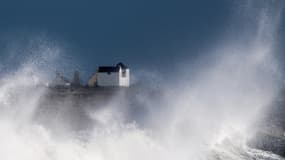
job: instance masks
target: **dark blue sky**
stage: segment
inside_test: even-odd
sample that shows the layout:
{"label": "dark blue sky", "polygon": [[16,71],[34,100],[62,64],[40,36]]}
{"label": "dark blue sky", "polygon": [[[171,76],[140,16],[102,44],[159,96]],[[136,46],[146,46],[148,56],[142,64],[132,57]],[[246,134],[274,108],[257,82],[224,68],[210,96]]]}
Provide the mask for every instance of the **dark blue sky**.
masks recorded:
{"label": "dark blue sky", "polygon": [[[113,64],[121,60],[133,68],[143,68],[162,71],[171,69],[173,65],[178,64],[186,59],[195,59],[205,49],[210,47],[218,41],[221,35],[230,30],[231,19],[236,12],[237,4],[246,3],[246,0],[239,2],[232,0],[146,0],[139,1],[133,0],[102,0],[76,1],[72,0],[52,1],[35,0],[33,1],[21,1],[17,2],[12,0],[5,2],[1,2],[0,9],[0,35],[2,39],[0,47],[5,48],[6,43],[10,43],[9,40],[18,39],[24,41],[36,35],[45,35],[49,40],[57,42],[65,47],[69,58],[77,61],[79,66],[87,72],[92,71],[99,65],[108,64]],[[6,54],[1,52],[3,58]]]}

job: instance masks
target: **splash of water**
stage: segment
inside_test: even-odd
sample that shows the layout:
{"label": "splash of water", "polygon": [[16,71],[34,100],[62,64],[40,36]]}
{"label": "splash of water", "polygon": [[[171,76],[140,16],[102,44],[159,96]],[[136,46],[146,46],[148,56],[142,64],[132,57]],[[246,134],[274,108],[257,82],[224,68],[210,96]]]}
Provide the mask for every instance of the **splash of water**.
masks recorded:
{"label": "splash of water", "polygon": [[[281,8],[269,13],[265,7],[259,14],[257,32],[250,45],[224,44],[216,50],[217,54],[216,62],[206,66],[208,68],[199,70],[191,81],[177,80],[177,87],[166,83],[166,87],[154,91],[148,88],[139,88],[140,92],[131,89],[130,94],[120,93],[107,102],[95,107],[96,102],[89,100],[79,104],[80,108],[74,108],[73,96],[61,99],[48,105],[53,108],[56,112],[38,111],[49,90],[42,85],[46,79],[44,70],[36,70],[38,64],[32,63],[25,63],[17,72],[7,74],[1,78],[0,93],[0,138],[1,142],[0,153],[2,159],[42,159],[53,160],[78,159],[82,160],[95,159],[109,160],[114,159],[214,159],[283,159],[278,156],[270,153],[250,148],[245,143],[246,139],[254,129],[250,124],[259,117],[265,107],[271,102],[278,90],[278,84],[276,78],[278,67],[273,55],[274,43],[274,33],[278,24],[282,10]],[[82,115],[89,118],[83,123],[89,123],[88,127],[76,129],[67,126],[83,125]],[[39,120],[39,116],[46,121]],[[208,59],[203,59],[206,63]],[[134,103],[129,103],[130,99]]]}

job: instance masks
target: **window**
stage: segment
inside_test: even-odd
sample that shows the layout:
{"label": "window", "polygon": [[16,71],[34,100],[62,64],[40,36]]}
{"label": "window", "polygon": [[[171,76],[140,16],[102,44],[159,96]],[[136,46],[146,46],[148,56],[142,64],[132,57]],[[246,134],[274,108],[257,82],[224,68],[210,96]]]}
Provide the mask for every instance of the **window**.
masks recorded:
{"label": "window", "polygon": [[122,73],[122,77],[126,77],[126,70],[123,70]]}

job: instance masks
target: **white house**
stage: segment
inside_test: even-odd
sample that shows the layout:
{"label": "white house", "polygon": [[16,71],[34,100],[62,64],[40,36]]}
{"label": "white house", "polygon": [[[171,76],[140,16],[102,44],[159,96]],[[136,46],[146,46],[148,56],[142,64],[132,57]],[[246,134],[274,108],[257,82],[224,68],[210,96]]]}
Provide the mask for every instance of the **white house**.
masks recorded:
{"label": "white house", "polygon": [[98,69],[96,74],[92,75],[88,82],[88,86],[91,87],[95,86],[96,85],[100,87],[129,87],[130,83],[130,71],[128,67],[122,63],[119,63],[115,66],[100,66]]}

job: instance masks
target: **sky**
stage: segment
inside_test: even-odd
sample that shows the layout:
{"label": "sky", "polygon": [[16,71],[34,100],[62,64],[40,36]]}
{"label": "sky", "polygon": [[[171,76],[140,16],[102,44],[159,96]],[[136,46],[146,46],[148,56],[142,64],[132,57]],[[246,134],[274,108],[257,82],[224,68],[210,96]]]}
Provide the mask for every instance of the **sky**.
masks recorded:
{"label": "sky", "polygon": [[[17,59],[12,64],[16,64],[24,52],[19,52],[11,56],[6,50],[14,44],[21,46],[25,46],[30,39],[40,40],[33,37],[42,37],[51,43],[61,47],[65,53],[65,59],[70,59],[74,60],[78,67],[86,72],[92,72],[100,65],[112,65],[121,61],[132,68],[137,69],[143,68],[160,72],[168,72],[172,70],[174,66],[187,60],[194,60],[202,56],[203,51],[208,49],[220,40],[221,36],[238,28],[233,27],[232,19],[237,9],[237,5],[242,5],[248,1],[246,0],[237,1],[233,0],[179,0],[172,1],[168,0],[145,0],[141,1],[133,0],[94,0],[78,1],[72,0],[50,1],[37,0],[23,1],[1,1],[0,10],[0,54],[1,58],[8,57],[11,59]],[[19,50],[23,50],[19,46]]]}

